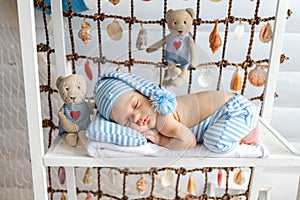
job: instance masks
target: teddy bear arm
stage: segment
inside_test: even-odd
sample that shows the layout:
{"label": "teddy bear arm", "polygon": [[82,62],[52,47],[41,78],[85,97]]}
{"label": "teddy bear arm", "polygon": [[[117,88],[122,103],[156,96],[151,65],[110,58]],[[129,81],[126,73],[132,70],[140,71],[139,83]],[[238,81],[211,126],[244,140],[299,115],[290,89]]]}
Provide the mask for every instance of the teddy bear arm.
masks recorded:
{"label": "teddy bear arm", "polygon": [[70,132],[75,133],[79,131],[79,126],[71,121],[69,120],[66,117],[64,118],[61,120],[60,119],[61,124],[65,131],[70,133],[72,133]]}
{"label": "teddy bear arm", "polygon": [[150,53],[155,51],[162,47],[165,43],[165,39],[162,39],[157,42],[153,44],[146,49],[146,52]]}
{"label": "teddy bear arm", "polygon": [[77,132],[79,129],[78,125],[74,123],[66,117],[64,113],[64,110],[63,105],[62,107],[59,111],[58,116],[60,122],[63,128],[66,132]]}
{"label": "teddy bear arm", "polygon": [[197,67],[199,63],[198,55],[197,51],[196,46],[192,38],[191,37],[189,42],[190,44],[191,61],[191,66],[193,67]]}

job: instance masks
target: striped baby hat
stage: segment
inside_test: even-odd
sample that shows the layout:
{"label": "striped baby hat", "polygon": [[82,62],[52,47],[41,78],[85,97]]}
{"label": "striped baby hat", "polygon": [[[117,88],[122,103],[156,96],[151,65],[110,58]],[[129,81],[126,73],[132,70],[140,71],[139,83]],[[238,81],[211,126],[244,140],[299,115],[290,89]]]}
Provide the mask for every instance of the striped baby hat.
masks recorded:
{"label": "striped baby hat", "polygon": [[167,89],[158,87],[157,85],[142,77],[131,73],[125,72],[110,72],[101,76],[95,86],[94,91],[94,98],[97,109],[100,113],[106,120],[110,120],[110,113],[113,107],[119,98],[126,93],[133,91],[137,91],[149,98],[153,106],[155,106],[157,112],[163,114],[169,114],[175,111],[177,106],[177,102],[175,96],[169,91]]}

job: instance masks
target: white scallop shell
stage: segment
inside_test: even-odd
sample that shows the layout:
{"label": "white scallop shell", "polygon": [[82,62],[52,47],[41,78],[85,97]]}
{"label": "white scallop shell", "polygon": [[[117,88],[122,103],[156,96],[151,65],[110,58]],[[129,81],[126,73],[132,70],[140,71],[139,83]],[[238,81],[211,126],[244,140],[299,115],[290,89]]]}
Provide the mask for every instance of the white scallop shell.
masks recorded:
{"label": "white scallop shell", "polygon": [[267,77],[267,73],[264,68],[267,68],[267,65],[257,65],[254,69],[249,72],[248,77],[249,82],[253,85],[257,87],[259,87],[265,85]]}
{"label": "white scallop shell", "polygon": [[107,26],[107,32],[110,38],[113,40],[117,41],[121,39],[122,37],[123,30],[121,26],[120,26],[118,21],[116,20],[115,19],[112,23]]}
{"label": "white scallop shell", "polygon": [[239,40],[242,35],[243,35],[244,31],[244,25],[240,22],[236,27],[234,31],[233,39],[235,40]]}

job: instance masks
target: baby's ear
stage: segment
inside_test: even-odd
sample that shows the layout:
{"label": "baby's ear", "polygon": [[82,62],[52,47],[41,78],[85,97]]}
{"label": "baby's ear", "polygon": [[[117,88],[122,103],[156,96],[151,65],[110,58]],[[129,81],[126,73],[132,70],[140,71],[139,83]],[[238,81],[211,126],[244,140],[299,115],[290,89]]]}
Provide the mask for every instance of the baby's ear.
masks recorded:
{"label": "baby's ear", "polygon": [[64,77],[61,76],[57,78],[56,83],[56,87],[59,88],[59,86]]}

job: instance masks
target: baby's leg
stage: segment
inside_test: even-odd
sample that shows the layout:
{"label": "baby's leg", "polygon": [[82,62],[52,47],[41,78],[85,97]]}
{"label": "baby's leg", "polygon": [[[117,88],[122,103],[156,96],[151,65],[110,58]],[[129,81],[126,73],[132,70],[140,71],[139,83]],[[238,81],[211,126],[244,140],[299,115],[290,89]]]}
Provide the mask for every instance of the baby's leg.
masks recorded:
{"label": "baby's leg", "polygon": [[256,126],[252,131],[243,138],[240,140],[240,144],[255,145],[256,145],[256,144],[258,140],[258,126]]}

